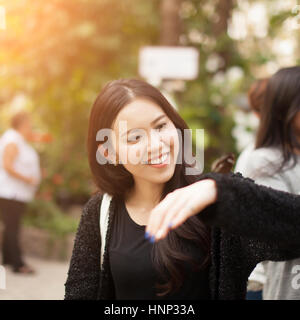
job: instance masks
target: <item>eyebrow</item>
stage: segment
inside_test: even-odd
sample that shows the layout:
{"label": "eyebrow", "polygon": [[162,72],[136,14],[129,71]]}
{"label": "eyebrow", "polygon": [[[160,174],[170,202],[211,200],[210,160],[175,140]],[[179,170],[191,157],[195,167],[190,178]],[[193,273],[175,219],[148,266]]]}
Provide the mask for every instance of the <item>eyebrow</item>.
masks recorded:
{"label": "eyebrow", "polygon": [[[164,114],[161,115],[151,122],[150,124],[153,125],[161,119],[167,116]],[[133,129],[129,129],[126,133],[125,132],[122,136],[126,135],[129,131],[138,129],[136,128],[131,128]]]}

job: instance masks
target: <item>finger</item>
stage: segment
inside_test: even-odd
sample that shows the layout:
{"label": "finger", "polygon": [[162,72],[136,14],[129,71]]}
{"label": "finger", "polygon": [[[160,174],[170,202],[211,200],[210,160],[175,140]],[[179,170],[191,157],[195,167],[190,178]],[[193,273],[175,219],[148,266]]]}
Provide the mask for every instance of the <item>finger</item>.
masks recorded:
{"label": "finger", "polygon": [[174,218],[178,215],[179,212],[185,208],[186,204],[186,200],[183,198],[182,198],[179,203],[174,206],[168,210],[167,214],[165,215],[164,216],[158,229],[155,235],[155,237],[157,240],[166,237],[170,227],[170,224]]}
{"label": "finger", "polygon": [[174,219],[170,222],[171,224],[171,225],[170,229],[174,229],[181,225],[184,222],[192,215],[193,209],[192,207],[188,207],[183,209],[173,218]]}
{"label": "finger", "polygon": [[154,235],[155,236],[155,240],[159,240],[165,238],[167,235],[169,231],[169,225],[172,220],[173,219],[177,216],[178,212],[177,210],[172,210],[171,212],[173,213],[169,214],[168,218],[164,219],[164,223],[160,226]]}
{"label": "finger", "polygon": [[168,194],[153,210],[152,208],[148,221],[147,226],[145,231],[152,235],[154,234],[154,231],[156,227],[156,224],[158,224],[158,218],[164,211],[165,213],[167,209],[170,204],[171,200],[171,196]]}
{"label": "finger", "polygon": [[157,237],[156,238],[158,239],[162,239],[166,237],[169,231],[176,228],[186,221],[192,214],[192,212],[195,210],[191,207],[186,207],[186,206],[180,210],[176,212],[176,214],[172,216],[172,217],[160,231]]}
{"label": "finger", "polygon": [[153,241],[155,241],[155,236],[159,227],[160,226],[162,221],[163,221],[165,212],[163,211],[156,211],[151,214],[151,221],[147,226],[146,236],[152,237],[150,239],[151,243]]}
{"label": "finger", "polygon": [[164,218],[164,216],[168,211],[172,205],[174,201],[174,195],[170,193],[151,211],[147,226],[145,231],[151,236],[153,236],[156,232],[161,223],[161,222]]}

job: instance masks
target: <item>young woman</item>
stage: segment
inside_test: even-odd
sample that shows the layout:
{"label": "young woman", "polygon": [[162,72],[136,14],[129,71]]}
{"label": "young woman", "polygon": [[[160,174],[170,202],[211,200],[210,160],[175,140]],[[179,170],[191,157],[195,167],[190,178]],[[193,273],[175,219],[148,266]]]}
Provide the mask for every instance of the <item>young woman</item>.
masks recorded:
{"label": "young woman", "polygon": [[[87,143],[89,163],[94,180],[99,189],[85,205],[77,233],[66,283],[65,299],[245,299],[247,277],[258,262],[264,260],[284,260],[300,256],[300,242],[299,221],[300,197],[255,184],[254,181],[232,173],[186,174],[195,167],[189,156],[191,141],[181,138],[188,127],[184,121],[159,91],[141,80],[116,80],[107,84],[97,97],[90,114]],[[99,226],[101,203],[111,195],[108,220]],[[108,139],[104,139],[103,130],[108,130]]]}
{"label": "young woman", "polygon": [[[256,183],[272,187],[272,188],[296,194],[300,194],[300,115],[300,66],[283,68],[271,77],[266,92],[264,102],[264,107],[260,110],[261,119],[256,141],[256,148],[248,156],[243,168],[239,170],[243,175],[254,179]],[[265,276],[263,290],[263,298],[267,300],[290,299],[300,300],[300,291],[297,284],[297,276],[295,272],[300,264],[300,258],[292,260],[279,262],[265,261],[259,264],[258,267],[263,270]],[[253,272],[253,278],[261,277],[261,273],[256,268]]]}

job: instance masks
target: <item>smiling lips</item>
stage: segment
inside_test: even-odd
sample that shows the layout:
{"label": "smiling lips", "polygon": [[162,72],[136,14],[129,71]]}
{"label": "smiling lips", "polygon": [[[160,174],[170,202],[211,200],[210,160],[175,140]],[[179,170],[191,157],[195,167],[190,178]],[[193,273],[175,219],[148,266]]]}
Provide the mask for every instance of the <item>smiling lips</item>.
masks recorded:
{"label": "smiling lips", "polygon": [[155,165],[159,164],[164,163],[168,156],[170,152],[166,152],[168,153],[161,154],[158,158],[151,159],[153,160],[150,159],[145,163],[150,165],[152,164]]}

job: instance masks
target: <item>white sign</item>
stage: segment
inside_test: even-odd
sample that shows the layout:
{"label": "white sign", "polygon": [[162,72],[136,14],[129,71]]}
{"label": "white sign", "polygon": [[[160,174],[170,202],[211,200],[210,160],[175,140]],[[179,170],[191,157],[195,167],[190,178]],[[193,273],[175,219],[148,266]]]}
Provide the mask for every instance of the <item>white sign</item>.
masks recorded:
{"label": "white sign", "polygon": [[179,47],[157,46],[147,46],[141,48],[139,55],[139,74],[146,79],[173,79],[192,80],[196,78],[198,74],[198,67],[199,53],[197,49],[192,47]]}

